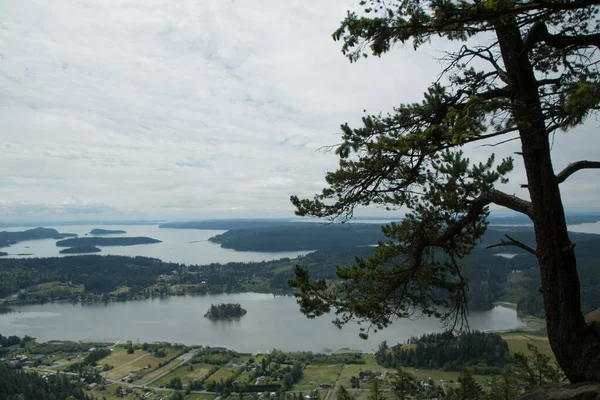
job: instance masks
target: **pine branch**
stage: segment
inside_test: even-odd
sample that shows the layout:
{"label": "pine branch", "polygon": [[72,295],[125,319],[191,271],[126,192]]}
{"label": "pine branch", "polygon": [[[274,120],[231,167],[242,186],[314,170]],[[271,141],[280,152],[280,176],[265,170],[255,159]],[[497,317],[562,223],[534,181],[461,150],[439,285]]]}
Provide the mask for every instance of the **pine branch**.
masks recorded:
{"label": "pine branch", "polygon": [[570,164],[566,167],[558,174],[556,176],[559,184],[560,183],[564,182],[569,176],[578,171],[582,169],[600,169],[600,161],[592,161],[582,160]]}
{"label": "pine branch", "polygon": [[508,235],[505,235],[508,240],[508,241],[503,240],[498,243],[490,245],[486,247],[488,249],[497,247],[510,246],[515,246],[520,248],[534,255],[536,255],[536,249],[533,248],[521,242],[516,240]]}

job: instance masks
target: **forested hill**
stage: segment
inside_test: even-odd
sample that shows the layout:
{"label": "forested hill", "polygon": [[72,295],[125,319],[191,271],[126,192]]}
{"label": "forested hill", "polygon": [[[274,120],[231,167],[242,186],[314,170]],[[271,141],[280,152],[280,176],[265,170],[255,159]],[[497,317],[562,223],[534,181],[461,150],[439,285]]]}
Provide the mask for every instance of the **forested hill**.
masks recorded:
{"label": "forested hill", "polygon": [[69,237],[73,237],[77,236],[76,234],[66,233],[60,233],[55,229],[38,227],[36,228],[18,232],[10,232],[4,231],[0,232],[0,247],[5,247],[18,242],[42,239],[63,239]]}
{"label": "forested hill", "polygon": [[239,251],[249,251],[268,252],[314,250],[322,249],[345,248],[374,245],[385,238],[379,224],[330,224],[296,223],[288,226],[276,226],[231,230],[219,235],[210,238],[209,241],[220,244],[224,248],[233,249]]}

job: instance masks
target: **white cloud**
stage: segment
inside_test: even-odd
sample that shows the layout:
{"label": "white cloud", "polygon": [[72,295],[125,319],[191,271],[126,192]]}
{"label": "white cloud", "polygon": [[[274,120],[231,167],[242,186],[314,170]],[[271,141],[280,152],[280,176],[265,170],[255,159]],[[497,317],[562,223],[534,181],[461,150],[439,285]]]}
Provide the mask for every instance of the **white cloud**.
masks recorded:
{"label": "white cloud", "polygon": [[[311,195],[324,185],[324,174],[335,167],[335,156],[316,150],[339,140],[339,123],[359,121],[363,108],[371,112],[387,111],[400,102],[416,101],[439,71],[440,46],[435,44],[416,53],[408,46],[385,57],[349,64],[330,37],[348,7],[356,6],[355,1],[193,0],[67,0],[59,1],[24,0],[0,3],[0,190],[0,214],[5,219],[81,216],[90,217],[181,218],[249,215],[292,215],[289,194]],[[555,146],[557,167],[582,156],[593,157],[598,147],[589,140],[597,126],[590,124],[576,133],[558,134]],[[591,174],[583,173],[566,186],[572,193],[565,196],[567,205],[593,206],[598,187]],[[476,149],[473,156],[479,157],[488,150]],[[515,179],[514,191],[521,191]]]}

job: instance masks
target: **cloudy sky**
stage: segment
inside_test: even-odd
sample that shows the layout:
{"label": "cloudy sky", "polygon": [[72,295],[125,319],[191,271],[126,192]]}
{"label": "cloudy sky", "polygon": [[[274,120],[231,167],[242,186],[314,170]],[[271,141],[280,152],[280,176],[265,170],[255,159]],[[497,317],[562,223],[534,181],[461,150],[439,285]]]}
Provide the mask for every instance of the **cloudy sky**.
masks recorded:
{"label": "cloudy sky", "polygon": [[[381,59],[373,58],[350,65],[330,37],[348,8],[356,6],[359,0],[176,0],[22,0],[0,2],[0,218],[5,221],[23,221],[115,219],[192,219],[212,217],[271,216],[293,216],[289,194],[310,195],[324,187],[324,173],[335,168],[335,157],[317,149],[339,142],[339,123],[358,121],[364,109],[372,113],[390,110],[393,105],[418,100],[430,82],[437,77],[444,44],[440,42],[414,52],[410,44]],[[554,147],[555,166],[558,170],[572,160],[598,158],[598,121],[594,120],[573,132],[557,134]],[[597,208],[598,174],[588,171],[578,173],[565,184],[565,204],[573,210]],[[517,170],[506,190],[525,197],[521,164],[517,159]],[[469,149],[473,159],[485,158],[490,149]],[[507,154],[518,149],[515,143],[496,150]],[[379,214],[377,210],[365,210],[365,215]]]}

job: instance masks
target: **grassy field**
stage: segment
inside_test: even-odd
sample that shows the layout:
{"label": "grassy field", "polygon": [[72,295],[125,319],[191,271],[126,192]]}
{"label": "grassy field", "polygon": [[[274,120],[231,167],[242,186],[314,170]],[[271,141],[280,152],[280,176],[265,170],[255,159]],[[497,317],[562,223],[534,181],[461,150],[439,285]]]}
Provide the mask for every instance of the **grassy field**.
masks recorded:
{"label": "grassy field", "polygon": [[153,387],[154,385],[153,380],[165,373],[175,369],[181,364],[180,360],[175,359],[170,362],[162,367],[157,369],[154,369],[147,373],[137,380],[135,382],[136,384],[141,385],[145,385],[152,382]]}
{"label": "grassy field", "polygon": [[178,355],[180,351],[174,350],[169,350],[167,356],[162,358],[157,358],[145,351],[141,350],[137,350],[132,354],[128,354],[124,347],[117,347],[111,355],[101,361],[102,364],[107,364],[113,366],[113,369],[104,373],[104,376],[108,379],[119,380],[125,377],[131,372],[137,372],[144,373],[144,366],[151,365],[150,369],[151,371],[157,367],[159,363],[163,363],[169,359]]}
{"label": "grassy field", "polygon": [[160,398],[170,393],[163,391],[154,391],[146,397],[143,397],[147,394],[143,390],[139,389],[135,389],[133,393],[119,398],[116,394],[116,391],[119,387],[124,389],[128,387],[123,384],[112,384],[106,386],[105,390],[101,390],[95,389],[88,392],[89,395],[94,396],[99,399],[113,400],[132,399],[138,399],[143,398],[147,400],[152,400]]}
{"label": "grassy field", "polygon": [[518,333],[511,333],[503,334],[502,337],[508,344],[511,353],[522,352],[528,356],[529,352],[527,348],[527,344],[531,344],[537,347],[541,354],[545,354],[554,359],[554,355],[549,344],[547,337],[543,336],[516,332]]}
{"label": "grassy field", "polygon": [[216,396],[216,394],[192,394],[194,393],[187,395],[185,398],[185,400],[213,400]]}
{"label": "grassy field", "polygon": [[[343,369],[344,365],[340,364],[333,364],[331,365],[310,365],[305,368],[303,378],[294,386],[294,390],[309,390],[313,389],[322,383],[330,383],[334,384],[338,379]],[[315,384],[311,384],[312,381],[316,382]]]}
{"label": "grassy field", "polygon": [[177,377],[181,378],[183,383],[186,384],[197,379],[201,379],[207,374],[208,374],[213,365],[207,364],[194,364],[192,372],[190,369],[190,365],[186,364],[176,369],[172,372],[154,382],[152,386],[158,386],[162,385],[165,386],[169,383],[171,379]]}
{"label": "grassy field", "polygon": [[207,379],[207,382],[211,381],[215,381],[217,382],[221,380],[222,379],[225,381],[233,376],[240,368],[241,367],[229,367],[223,366],[225,367],[222,367]]}

